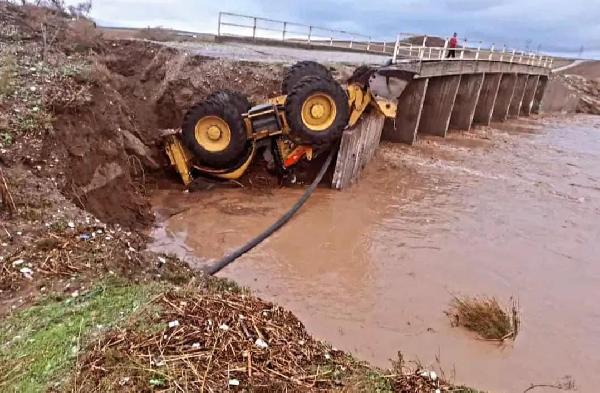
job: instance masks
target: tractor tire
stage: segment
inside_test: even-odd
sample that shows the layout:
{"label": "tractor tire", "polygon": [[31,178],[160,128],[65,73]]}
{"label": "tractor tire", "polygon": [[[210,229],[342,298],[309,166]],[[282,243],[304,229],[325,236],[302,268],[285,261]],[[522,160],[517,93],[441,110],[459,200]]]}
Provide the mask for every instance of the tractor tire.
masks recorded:
{"label": "tractor tire", "polygon": [[349,108],[347,95],[343,88],[334,80],[321,76],[308,76],[301,79],[291,90],[286,99],[285,108],[286,119],[290,129],[291,138],[300,144],[321,145],[329,144],[340,138],[347,124],[349,116]]}
{"label": "tractor tire", "polygon": [[247,113],[250,108],[251,108],[251,104],[246,96],[238,92],[223,89],[210,93],[206,99],[206,101],[210,101],[215,100],[229,104],[234,105],[240,114]]}
{"label": "tractor tire", "polygon": [[289,68],[284,78],[282,85],[282,94],[287,95],[292,89],[303,77],[310,76],[320,76],[333,79],[333,77],[328,69],[323,65],[313,61],[300,61]]}
{"label": "tractor tire", "polygon": [[237,107],[220,100],[209,100],[193,106],[185,115],[182,125],[182,140],[184,144],[202,164],[217,169],[227,168],[237,162],[246,151],[247,137],[242,118]]}

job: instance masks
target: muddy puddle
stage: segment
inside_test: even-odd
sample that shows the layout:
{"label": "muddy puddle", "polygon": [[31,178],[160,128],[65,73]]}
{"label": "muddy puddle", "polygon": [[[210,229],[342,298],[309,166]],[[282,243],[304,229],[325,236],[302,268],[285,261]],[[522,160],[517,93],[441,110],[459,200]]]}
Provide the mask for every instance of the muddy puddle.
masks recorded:
{"label": "muddy puddle", "polygon": [[[441,369],[449,379],[495,392],[521,392],[532,384],[551,384],[568,375],[573,378],[580,392],[593,392],[600,383],[600,163],[600,117],[582,116],[567,118],[528,119],[498,125],[497,129],[482,129],[448,138],[422,140],[415,146],[384,144],[359,184],[342,193],[320,188],[296,217],[280,231],[220,274],[252,289],[258,295],[293,310],[314,336],[384,367],[400,350],[406,359],[420,360],[425,366]],[[300,196],[302,189],[278,189],[265,193],[234,189],[208,193],[157,192],[153,201],[160,222],[153,232],[153,250],[174,252],[198,267],[240,245],[275,220]],[[479,340],[461,329],[451,327],[445,312],[453,294],[495,296],[506,301],[517,296],[522,310],[522,329],[515,343],[503,346]]]}

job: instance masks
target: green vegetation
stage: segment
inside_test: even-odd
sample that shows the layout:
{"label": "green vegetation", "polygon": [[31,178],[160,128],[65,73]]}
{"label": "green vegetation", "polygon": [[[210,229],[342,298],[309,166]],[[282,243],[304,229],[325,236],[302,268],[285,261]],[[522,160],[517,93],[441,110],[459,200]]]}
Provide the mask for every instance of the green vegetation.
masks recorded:
{"label": "green vegetation", "polygon": [[138,285],[130,285],[120,284],[113,281],[100,284],[87,293],[75,297],[46,299],[38,304],[18,312],[4,320],[0,325],[0,391],[29,392],[44,391],[54,383],[60,383],[74,367],[81,349],[88,340],[103,330],[117,325],[150,300],[152,296],[159,292],[160,286],[156,284]]}

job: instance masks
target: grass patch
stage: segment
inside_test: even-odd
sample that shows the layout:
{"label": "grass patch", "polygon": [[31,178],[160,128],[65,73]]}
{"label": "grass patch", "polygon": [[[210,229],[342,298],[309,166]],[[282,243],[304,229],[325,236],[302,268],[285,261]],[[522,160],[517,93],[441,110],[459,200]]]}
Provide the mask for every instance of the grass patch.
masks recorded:
{"label": "grass patch", "polygon": [[74,298],[63,299],[59,298],[47,299],[27,309],[20,311],[6,319],[0,326],[0,391],[29,392],[45,391],[53,384],[60,383],[76,363],[80,350],[89,338],[108,327],[113,327],[137,310],[161,289],[158,284],[140,285],[124,285],[114,282],[104,282],[87,293]]}
{"label": "grass patch", "polygon": [[16,60],[14,56],[9,55],[4,57],[0,61],[0,97],[4,96],[8,96],[12,94],[15,90],[14,81],[14,75],[16,72]]}
{"label": "grass patch", "polygon": [[518,306],[517,302],[511,300],[511,307],[503,308],[495,298],[481,297],[455,297],[447,314],[452,320],[453,326],[461,326],[477,333],[483,338],[487,340],[492,340],[503,341],[507,339],[515,339],[518,333],[520,320]]}

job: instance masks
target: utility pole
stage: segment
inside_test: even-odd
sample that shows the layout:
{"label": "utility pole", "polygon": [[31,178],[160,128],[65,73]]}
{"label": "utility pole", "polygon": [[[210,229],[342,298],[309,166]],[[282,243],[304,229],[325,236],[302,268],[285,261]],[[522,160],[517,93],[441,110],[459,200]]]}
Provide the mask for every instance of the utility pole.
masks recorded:
{"label": "utility pole", "polygon": [[579,56],[577,57],[581,58],[583,57],[584,47],[582,44],[579,50]]}

